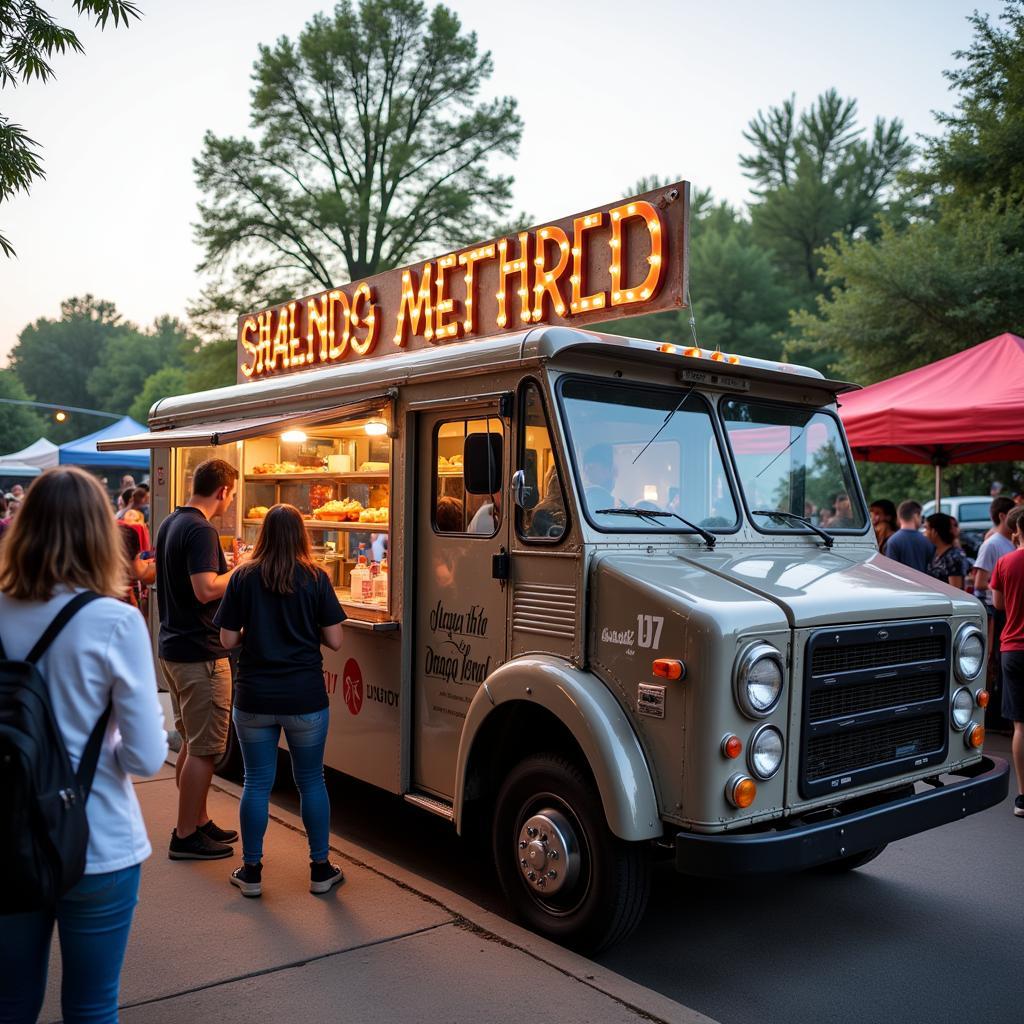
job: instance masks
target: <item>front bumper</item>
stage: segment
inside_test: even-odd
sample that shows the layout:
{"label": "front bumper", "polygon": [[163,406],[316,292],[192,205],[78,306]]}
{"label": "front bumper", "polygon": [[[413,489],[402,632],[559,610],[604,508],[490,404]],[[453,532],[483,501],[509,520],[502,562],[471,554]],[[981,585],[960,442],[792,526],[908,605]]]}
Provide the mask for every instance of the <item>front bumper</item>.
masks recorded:
{"label": "front bumper", "polygon": [[952,781],[926,792],[902,797],[865,809],[860,809],[809,824],[799,824],[770,831],[724,834],[677,833],[675,844],[676,870],[695,876],[716,877],[799,871],[849,856],[955,821],[998,804],[1008,795],[1009,765],[1004,759],[984,757],[980,762],[956,772]]}

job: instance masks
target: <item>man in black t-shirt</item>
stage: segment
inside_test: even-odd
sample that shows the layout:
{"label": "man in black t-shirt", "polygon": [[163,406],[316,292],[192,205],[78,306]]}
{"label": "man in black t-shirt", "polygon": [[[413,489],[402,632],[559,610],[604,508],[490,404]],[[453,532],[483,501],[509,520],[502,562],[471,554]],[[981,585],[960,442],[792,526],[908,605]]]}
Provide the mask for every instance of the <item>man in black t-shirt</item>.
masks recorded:
{"label": "man in black t-shirt", "polygon": [[217,828],[207,813],[206,802],[215,764],[227,747],[231,708],[231,666],[213,619],[230,576],[218,532],[209,520],[225,513],[232,502],[238,474],[233,466],[221,459],[209,459],[195,468],[191,498],[163,521],[156,540],[158,601],[160,617],[159,662],[170,693],[175,724],[183,740],[175,771],[179,790],[177,823],[170,840],[170,859],[215,859],[229,856],[238,831]]}

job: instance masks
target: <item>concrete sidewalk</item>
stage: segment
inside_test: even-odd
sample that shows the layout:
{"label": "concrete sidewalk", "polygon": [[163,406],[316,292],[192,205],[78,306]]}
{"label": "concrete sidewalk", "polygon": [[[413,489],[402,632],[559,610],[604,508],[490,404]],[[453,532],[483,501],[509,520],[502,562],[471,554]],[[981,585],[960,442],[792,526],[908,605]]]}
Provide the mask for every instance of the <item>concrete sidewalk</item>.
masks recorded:
{"label": "concrete sidewalk", "polygon": [[[266,839],[262,898],[245,900],[226,879],[240,859],[203,863],[169,861],[165,851],[177,804],[172,768],[165,769],[156,779],[136,784],[155,852],[143,867],[141,893],[121,982],[121,1020],[129,1024],[206,1020],[220,1024],[267,1022],[451,1022],[455,1024],[519,1024],[533,1016],[568,1024],[656,1021],[708,1024],[710,1019],[533,934],[332,834],[332,857],[343,866],[347,880],[327,897],[308,893],[308,852],[299,819],[273,806]],[[216,821],[225,826],[237,824],[239,788],[219,780],[209,807]],[[59,955],[56,942],[49,989],[41,1021],[59,1021]]]}

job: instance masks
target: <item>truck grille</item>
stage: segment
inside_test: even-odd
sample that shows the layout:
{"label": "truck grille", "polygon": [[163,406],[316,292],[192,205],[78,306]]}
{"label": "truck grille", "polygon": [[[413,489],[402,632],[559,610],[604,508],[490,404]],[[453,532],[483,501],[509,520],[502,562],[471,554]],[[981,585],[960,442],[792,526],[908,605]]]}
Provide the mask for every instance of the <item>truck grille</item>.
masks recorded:
{"label": "truck grille", "polygon": [[940,714],[909,721],[890,722],[864,728],[848,733],[827,735],[814,738],[808,745],[805,763],[807,778],[811,781],[860,770],[875,764],[895,761],[910,756],[931,752],[942,747],[946,733],[945,717]]}
{"label": "truck grille", "polygon": [[944,759],[948,745],[948,693],[950,665],[951,633],[946,621],[933,621],[819,630],[810,637],[806,651],[799,787],[805,799],[883,779]]}

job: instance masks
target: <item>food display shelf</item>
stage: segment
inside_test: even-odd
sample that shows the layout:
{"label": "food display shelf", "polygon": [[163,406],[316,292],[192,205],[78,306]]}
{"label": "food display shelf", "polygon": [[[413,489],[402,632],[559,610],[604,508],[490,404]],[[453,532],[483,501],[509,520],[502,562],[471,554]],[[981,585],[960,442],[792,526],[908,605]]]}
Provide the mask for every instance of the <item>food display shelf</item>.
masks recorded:
{"label": "food display shelf", "polygon": [[[353,531],[379,533],[389,533],[389,522],[363,522],[304,519],[304,524],[309,528],[336,531]],[[265,521],[261,518],[242,518],[243,525],[250,526],[260,526]]]}
{"label": "food display shelf", "polygon": [[245,482],[308,481],[315,481],[320,480],[358,482],[387,481],[391,478],[388,472],[367,472],[329,473],[322,471],[315,472],[284,474],[258,473],[245,475]]}

